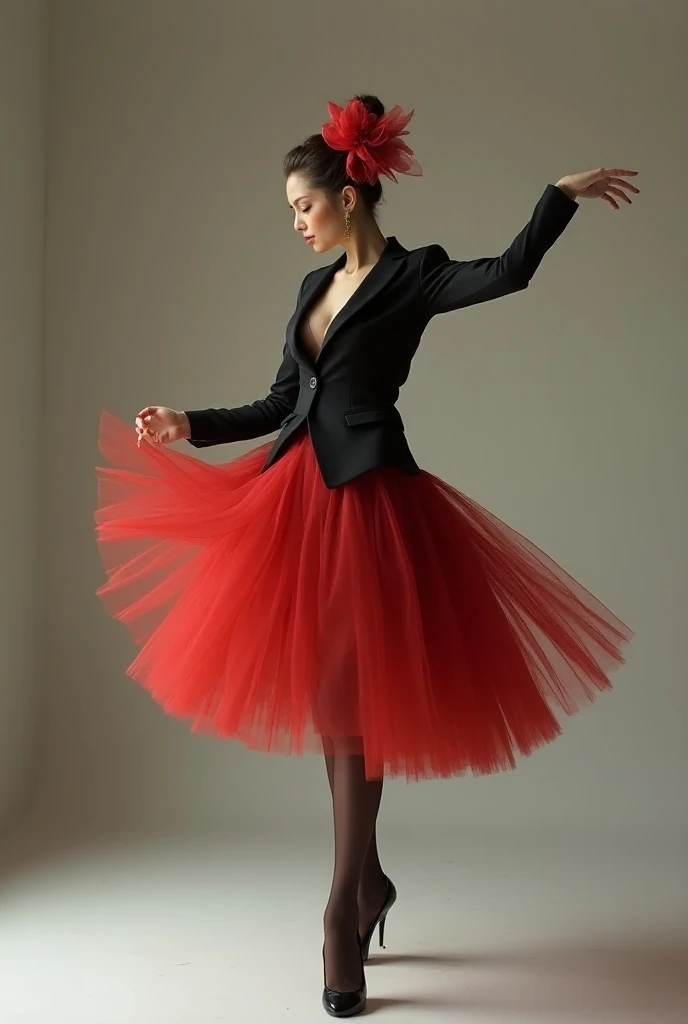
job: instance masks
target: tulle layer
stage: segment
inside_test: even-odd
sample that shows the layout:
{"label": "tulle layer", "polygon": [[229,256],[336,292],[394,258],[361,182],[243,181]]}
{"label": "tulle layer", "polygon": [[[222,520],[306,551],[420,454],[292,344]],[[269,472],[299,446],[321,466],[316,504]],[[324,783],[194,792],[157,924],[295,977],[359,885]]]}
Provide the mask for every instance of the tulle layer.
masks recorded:
{"label": "tulle layer", "polygon": [[108,611],[128,628],[139,650],[127,672],[171,715],[189,720],[192,729],[241,740],[251,748],[299,755],[309,750],[363,754],[368,778],[396,775],[416,778],[490,773],[515,767],[517,755],[527,755],[561,733],[556,711],[572,714],[610,686],[609,671],[620,664],[631,631],[607,608],[531,542],[437,476],[381,467],[333,490],[324,487],[306,430],[268,471],[260,473],[271,444],[265,444],[224,464],[212,465],[177,449],[137,446],[133,429],[107,412],[101,420],[100,449],[110,466],[98,467],[97,540],[108,579],[97,592]]}

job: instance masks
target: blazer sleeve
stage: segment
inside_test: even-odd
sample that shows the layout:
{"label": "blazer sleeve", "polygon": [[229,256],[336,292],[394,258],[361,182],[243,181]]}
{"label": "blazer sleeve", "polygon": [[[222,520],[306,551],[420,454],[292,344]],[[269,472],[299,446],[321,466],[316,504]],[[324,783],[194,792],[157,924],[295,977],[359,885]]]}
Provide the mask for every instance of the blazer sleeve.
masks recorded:
{"label": "blazer sleeve", "polygon": [[564,230],[578,209],[578,204],[555,185],[549,184],[537,204],[530,220],[502,255],[465,261],[451,260],[442,245],[434,244],[425,248],[419,265],[420,289],[429,317],[517,292],[526,288],[544,256]]}
{"label": "blazer sleeve", "polygon": [[[285,341],[282,353],[282,360],[267,396],[252,403],[231,409],[220,408],[186,411],[191,430],[189,443],[198,448],[255,438],[271,433],[280,428],[282,421],[293,410],[298,396],[300,375],[299,366],[293,358]],[[308,274],[301,284],[297,301],[297,308],[301,300]]]}

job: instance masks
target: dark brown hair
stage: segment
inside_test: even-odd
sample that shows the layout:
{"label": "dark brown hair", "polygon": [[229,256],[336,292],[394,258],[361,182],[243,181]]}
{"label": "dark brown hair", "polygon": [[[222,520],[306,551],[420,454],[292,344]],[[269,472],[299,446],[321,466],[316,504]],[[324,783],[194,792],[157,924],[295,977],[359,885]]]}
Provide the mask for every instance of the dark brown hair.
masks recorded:
{"label": "dark brown hair", "polygon": [[[285,180],[294,172],[303,175],[311,187],[338,195],[345,186],[355,187],[365,208],[375,217],[377,207],[382,198],[382,186],[379,180],[374,184],[358,183],[351,180],[346,173],[346,152],[332,149],[325,141],[321,134],[317,133],[310,136],[301,144],[290,150],[284,159],[283,166]],[[385,112],[384,106],[376,96],[368,95],[356,96],[372,114],[382,116]]]}

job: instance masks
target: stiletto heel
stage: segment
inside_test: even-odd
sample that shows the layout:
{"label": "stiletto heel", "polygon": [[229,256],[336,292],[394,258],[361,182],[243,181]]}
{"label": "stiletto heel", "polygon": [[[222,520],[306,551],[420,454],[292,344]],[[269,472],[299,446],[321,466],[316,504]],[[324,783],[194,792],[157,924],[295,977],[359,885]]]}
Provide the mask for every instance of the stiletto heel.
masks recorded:
{"label": "stiletto heel", "polygon": [[389,911],[397,899],[397,890],[389,877],[387,877],[387,890],[384,902],[377,916],[370,925],[361,939],[361,948],[363,961],[367,960],[369,956],[370,944],[375,930],[379,925],[379,942],[380,948],[384,948],[384,937],[386,917]]}
{"label": "stiletto heel", "polygon": [[367,994],[367,989],[364,971],[360,937],[357,930],[356,936],[361,958],[361,986],[356,991],[341,992],[328,988],[326,981],[324,947],[323,948],[323,967],[324,987],[322,997],[323,1007],[330,1016],[341,1018],[352,1017],[362,1012],[366,1008]]}
{"label": "stiletto heel", "polygon": [[380,948],[384,948],[384,932],[386,919],[386,915],[380,919],[379,928],[379,944]]}

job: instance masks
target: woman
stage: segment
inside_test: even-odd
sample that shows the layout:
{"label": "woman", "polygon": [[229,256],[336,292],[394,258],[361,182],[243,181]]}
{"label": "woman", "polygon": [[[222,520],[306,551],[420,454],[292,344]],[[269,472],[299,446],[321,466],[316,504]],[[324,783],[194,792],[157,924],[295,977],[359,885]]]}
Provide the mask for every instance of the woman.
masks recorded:
{"label": "woman", "polygon": [[[289,325],[281,364],[267,397],[239,408],[181,411],[150,405],[136,416],[136,436],[116,418],[104,413],[99,443],[112,468],[99,468],[98,539],[109,579],[98,592],[112,613],[129,627],[142,650],[128,670],[170,714],[191,718],[193,727],[240,739],[256,749],[301,753],[312,748],[324,749],[333,802],[335,841],[334,878],[324,918],[324,1008],[333,1016],[351,1016],[365,1008],[364,964],[375,927],[382,931],[397,892],[379,862],[375,826],[385,774],[415,779],[502,770],[560,733],[553,705],[570,714],[609,686],[608,672],[623,661],[622,646],[632,635],[626,626],[537,547],[444,481],[420,468],[410,452],[396,402],[424,330],[432,316],[526,289],[541,260],[574,215],[579,198],[600,198],[616,209],[639,189],[623,179],[637,172],[605,169],[566,176],[546,189],[525,228],[501,257],[456,262],[437,244],[409,251],[394,236],[384,237],[375,219],[383,175],[422,173],[411,149],[401,140],[411,116],[396,107],[386,115],[377,97],[361,96],[342,107],[329,103],[330,122],[285,157],[286,194],[296,230],[320,254],[342,245],[340,258],[305,275]],[[211,465],[167,446],[184,438],[197,447],[263,436],[280,429],[278,438],[222,465]]]}

